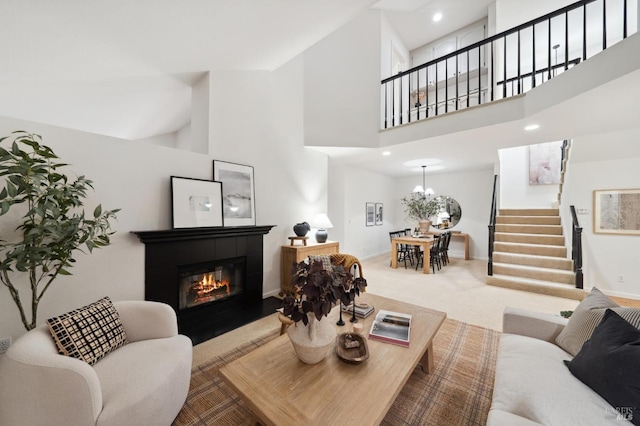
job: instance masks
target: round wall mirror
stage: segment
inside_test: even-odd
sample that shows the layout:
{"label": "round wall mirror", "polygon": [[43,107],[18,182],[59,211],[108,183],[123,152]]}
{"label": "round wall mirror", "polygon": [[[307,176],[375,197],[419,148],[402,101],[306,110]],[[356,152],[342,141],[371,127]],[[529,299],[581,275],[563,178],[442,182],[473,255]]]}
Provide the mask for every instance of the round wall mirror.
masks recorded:
{"label": "round wall mirror", "polygon": [[452,228],[461,220],[461,208],[458,202],[454,199],[450,197],[441,195],[436,197],[428,203],[432,206],[432,211],[438,211],[430,219],[434,228],[443,230]]}

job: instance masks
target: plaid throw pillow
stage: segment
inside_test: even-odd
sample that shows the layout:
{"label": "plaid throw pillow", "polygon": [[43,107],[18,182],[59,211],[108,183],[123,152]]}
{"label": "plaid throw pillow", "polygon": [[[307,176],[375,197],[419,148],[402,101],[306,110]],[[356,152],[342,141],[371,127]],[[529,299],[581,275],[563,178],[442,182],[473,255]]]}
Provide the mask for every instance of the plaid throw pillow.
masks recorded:
{"label": "plaid throw pillow", "polygon": [[47,320],[48,327],[61,354],[82,360],[91,365],[96,363],[110,352],[126,344],[126,335],[118,313],[109,298],[105,297],[87,306]]}

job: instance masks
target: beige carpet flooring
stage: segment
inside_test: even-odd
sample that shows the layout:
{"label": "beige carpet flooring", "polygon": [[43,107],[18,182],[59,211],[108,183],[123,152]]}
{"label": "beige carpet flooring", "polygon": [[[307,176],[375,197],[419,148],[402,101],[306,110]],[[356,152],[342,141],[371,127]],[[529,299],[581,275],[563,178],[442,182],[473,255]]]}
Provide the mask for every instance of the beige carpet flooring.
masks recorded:
{"label": "beige carpet flooring", "polygon": [[[363,275],[368,281],[367,292],[446,312],[449,318],[494,330],[501,331],[502,313],[507,305],[539,312],[558,314],[563,310],[573,310],[579,301],[485,285],[487,263],[483,261],[452,258],[450,264],[433,274],[425,274],[412,268],[405,269],[401,263],[397,269],[390,269],[388,254],[362,261]],[[213,356],[227,352],[236,347],[280,328],[280,323],[274,314],[198,345],[194,347],[194,366],[202,364]]]}

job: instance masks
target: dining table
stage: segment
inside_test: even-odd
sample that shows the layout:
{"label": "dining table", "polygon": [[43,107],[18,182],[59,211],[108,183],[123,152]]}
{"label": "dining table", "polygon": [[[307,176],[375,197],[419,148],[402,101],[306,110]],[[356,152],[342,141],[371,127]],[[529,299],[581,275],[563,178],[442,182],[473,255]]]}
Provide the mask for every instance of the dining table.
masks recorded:
{"label": "dining table", "polygon": [[404,244],[412,246],[420,246],[423,250],[423,268],[424,274],[429,274],[430,266],[428,259],[430,251],[430,248],[434,241],[434,235],[426,235],[424,236],[411,236],[395,237],[391,239],[391,266],[393,269],[397,269],[398,253],[398,244]]}

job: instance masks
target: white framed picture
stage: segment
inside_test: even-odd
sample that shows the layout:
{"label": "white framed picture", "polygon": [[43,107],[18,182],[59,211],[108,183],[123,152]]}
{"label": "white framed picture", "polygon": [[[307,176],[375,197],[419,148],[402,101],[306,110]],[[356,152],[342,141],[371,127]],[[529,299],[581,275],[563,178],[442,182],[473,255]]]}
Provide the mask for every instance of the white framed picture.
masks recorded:
{"label": "white framed picture", "polygon": [[213,165],[213,171],[214,181],[218,181],[222,183],[222,203],[224,222],[225,226],[256,226],[254,171],[252,166],[244,165],[222,161],[214,160]]}
{"label": "white framed picture", "polygon": [[222,186],[220,182],[181,177],[171,176],[172,212],[172,228],[212,227],[223,226],[222,203]]}
{"label": "white framed picture", "polygon": [[375,224],[375,203],[370,202],[366,202],[366,226],[374,226]]}
{"label": "white framed picture", "polygon": [[383,204],[381,203],[375,203],[375,225],[379,226],[383,224]]}
{"label": "white framed picture", "polygon": [[593,233],[627,235],[640,235],[640,189],[612,189],[608,190],[593,190]]}

